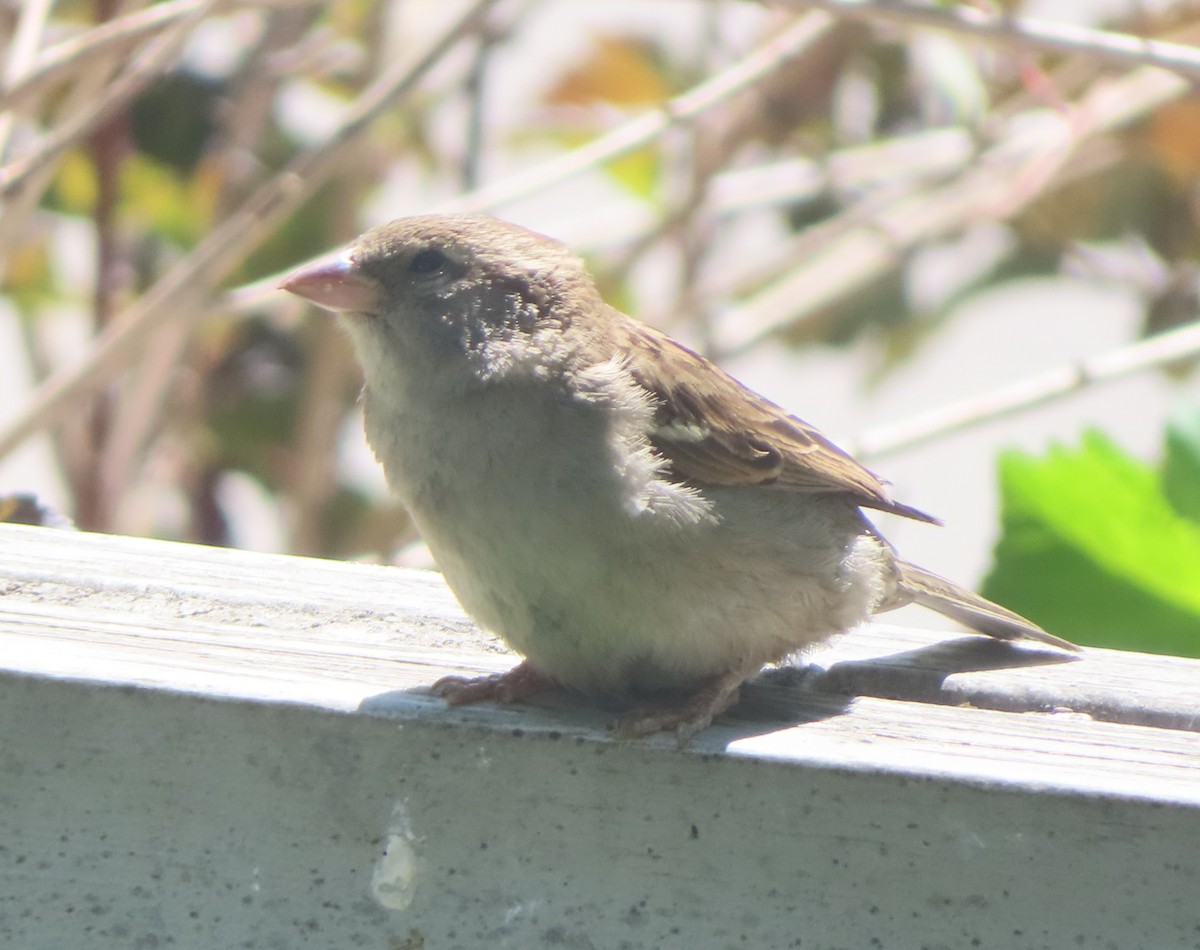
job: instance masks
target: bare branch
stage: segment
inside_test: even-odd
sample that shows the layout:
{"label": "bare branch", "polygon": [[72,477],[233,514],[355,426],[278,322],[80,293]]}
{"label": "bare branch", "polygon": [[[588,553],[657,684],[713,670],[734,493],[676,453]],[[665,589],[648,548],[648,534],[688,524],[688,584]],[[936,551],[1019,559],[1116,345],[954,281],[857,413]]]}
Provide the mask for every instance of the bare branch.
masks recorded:
{"label": "bare branch", "polygon": [[[33,67],[52,6],[51,0],[32,0],[23,6],[15,35],[8,54],[4,69],[3,86],[5,91],[27,76]],[[10,114],[0,115],[0,161],[6,155],[14,119]]]}
{"label": "bare branch", "polygon": [[[151,6],[113,19],[35,52],[37,58],[22,75],[5,83],[0,93],[0,110],[19,109],[95,61],[111,54],[121,54],[181,19],[189,16],[204,4],[206,0],[164,0]],[[222,0],[213,7],[212,13],[219,13],[231,8],[256,8],[267,9],[316,5],[320,0]]]}
{"label": "bare branch", "polygon": [[[1046,112],[1039,116],[1027,116],[953,181],[922,193],[903,186],[886,206],[878,208],[865,223],[857,206],[822,225],[822,247],[779,280],[726,315],[718,329],[717,342],[725,353],[745,350],[772,333],[838,300],[888,271],[907,250],[922,241],[939,237],[976,218],[1001,219],[1012,217],[1061,179],[1056,176],[1079,171],[1080,146],[1190,91],[1190,82],[1157,69],[1144,69],[1119,78],[1098,80],[1069,116]],[[848,230],[842,226],[842,217],[858,225]]]}
{"label": "bare branch", "polygon": [[1200,78],[1200,49],[1169,41],[1155,40],[1068,24],[1028,18],[992,15],[962,4],[951,6],[918,6],[894,0],[770,0],[770,4],[795,9],[817,8],[835,16],[871,22],[939,29],[983,39],[999,44],[1084,56],[1103,62],[1126,67],[1153,66],[1195,79]]}
{"label": "bare branch", "polygon": [[7,82],[0,97],[0,109],[7,110],[19,108],[97,59],[113,53],[121,53],[134,46],[142,39],[161,31],[182,18],[189,16],[204,4],[204,0],[170,0],[112,20],[41,50],[29,69],[14,81]]}
{"label": "bare branch", "polygon": [[934,409],[901,422],[873,429],[861,436],[851,448],[857,456],[875,458],[896,453],[964,429],[1023,411],[1104,383],[1200,354],[1200,322],[1183,327],[1003,386],[987,393]]}
{"label": "bare branch", "polygon": [[[143,449],[169,404],[168,393],[178,382],[177,368],[189,341],[189,321],[182,320],[159,329],[132,377],[117,391],[121,398],[116,402],[106,434],[104,451],[98,465],[93,465],[88,475],[99,487],[100,498],[110,500],[109,510],[113,510],[123,490],[134,482],[135,467],[142,462]],[[220,151],[220,189],[215,202],[220,219],[239,203],[247,190],[246,180],[250,170],[233,156],[255,154],[258,138],[267,127],[264,118],[280,78],[276,71],[262,68],[262,62],[276,50],[292,45],[313,17],[288,11],[267,20],[267,29],[250,55],[229,96],[232,107],[223,114],[224,134]]]}
{"label": "bare branch", "polygon": [[19,192],[27,181],[36,177],[65,151],[130,102],[153,80],[174,66],[180,49],[196,23],[209,14],[219,0],[203,0],[188,16],[175,23],[174,28],[156,37],[116,80],[106,87],[103,96],[95,97],[91,106],[66,120],[45,136],[40,145],[33,153],[12,162],[0,169],[0,197],[9,198]]}
{"label": "bare branch", "polygon": [[491,209],[578,176],[643,146],[663,135],[669,129],[692,122],[709,110],[748,88],[803,51],[834,24],[825,14],[812,13],[797,19],[762,46],[740,59],[732,66],[658,108],[641,115],[583,146],[544,163],[526,174],[520,174],[455,199],[442,210],[475,211]]}
{"label": "bare branch", "polygon": [[[578,149],[543,163],[532,170],[459,197],[439,210],[488,210],[589,171],[630,151],[643,146],[681,123],[689,122],[765,77],[789,59],[799,55],[829,27],[829,21],[823,14],[811,18],[803,18],[730,68],[672,100],[662,108],[642,115]],[[231,290],[222,305],[236,312],[260,305],[264,297],[278,285],[281,274],[261,279]]]}
{"label": "bare branch", "polygon": [[97,339],[95,346],[80,365],[61,371],[38,388],[26,408],[0,432],[0,459],[33,433],[59,422],[79,396],[94,391],[137,358],[151,333],[161,325],[193,315],[199,300],[277,225],[338,168],[343,154],[395,100],[406,95],[461,37],[473,29],[493,0],[477,0],[453,21],[414,64],[398,64],[365,90],[345,122],[329,141],[294,158],[282,171],[258,188],[242,207],[209,235],[189,256],[171,269],[124,314]]}

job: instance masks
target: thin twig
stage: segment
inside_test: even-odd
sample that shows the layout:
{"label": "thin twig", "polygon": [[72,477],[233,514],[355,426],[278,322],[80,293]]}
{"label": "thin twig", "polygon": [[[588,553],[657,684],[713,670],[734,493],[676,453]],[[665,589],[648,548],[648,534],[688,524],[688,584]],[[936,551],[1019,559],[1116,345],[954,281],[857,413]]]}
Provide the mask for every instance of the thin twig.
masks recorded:
{"label": "thin twig", "polygon": [[[95,333],[101,332],[114,316],[116,303],[131,278],[128,244],[122,239],[117,226],[121,168],[131,147],[128,124],[122,112],[115,112],[110,118],[96,127],[84,143],[93,171],[96,190],[92,213],[95,253],[92,324]],[[119,496],[118,492],[108,490],[102,479],[95,477],[105,456],[115,408],[115,395],[111,390],[101,394],[87,407],[84,446],[84,471],[74,484],[74,515],[77,524],[84,530],[113,530],[112,518]],[[111,19],[115,12],[115,0],[94,0],[94,13],[101,21]]]}
{"label": "thin twig", "polygon": [[[882,272],[903,249],[893,228],[883,233],[873,222],[904,217],[919,232],[928,225],[938,234],[962,221],[960,216],[928,223],[922,216],[922,206],[914,205],[928,191],[930,176],[943,183],[947,174],[964,169],[993,184],[1001,169],[1019,168],[1030,160],[1030,149],[1047,148],[1048,135],[1031,134],[1023,116],[1017,126],[981,158],[974,153],[971,136],[958,128],[933,130],[868,146],[856,146],[834,154],[821,162],[785,162],[777,169],[727,171],[716,177],[706,214],[725,215],[763,204],[798,200],[827,186],[855,189],[891,179],[885,190],[870,195],[838,216],[802,234],[785,249],[788,260],[804,260],[802,267],[726,315],[721,339],[725,353],[745,349],[791,322],[819,309]],[[1088,130],[1069,129],[1085,137],[1122,126],[1186,92],[1186,82],[1155,70],[1142,70],[1118,79],[1096,81],[1084,97],[1078,111],[1092,117]],[[480,209],[521,196],[541,181],[553,182],[579,170],[575,152],[458,200],[454,207]],[[282,275],[273,275],[230,291],[225,304],[238,312],[260,307]],[[1003,201],[1009,214],[1020,210],[1011,204],[1010,185],[1003,186],[1001,198],[989,187],[990,200],[970,207],[970,212],[993,214]],[[955,191],[966,187],[957,179],[926,196],[931,204],[945,207]],[[708,286],[706,293],[726,297],[732,284],[725,277],[719,286]],[[664,228],[659,225],[648,236],[622,235],[627,240],[656,241]],[[756,283],[779,265],[755,265]],[[631,135],[624,125],[603,138],[609,140]],[[865,257],[855,250],[860,232],[867,246]],[[589,153],[601,152],[593,143],[584,147]],[[1038,196],[1026,190],[1025,204]],[[1054,150],[1061,148],[1061,138],[1053,141]],[[962,214],[963,201],[954,200]],[[645,116],[631,122],[640,126]]]}
{"label": "thin twig", "polygon": [[282,171],[258,188],[239,211],[216,228],[188,257],[173,267],[100,337],[81,364],[61,371],[41,385],[23,411],[0,432],[0,459],[7,455],[31,434],[59,423],[77,398],[95,390],[136,359],[150,334],[160,325],[194,315],[198,301],[254,247],[338,168],[343,155],[393,102],[409,93],[419,80],[465,35],[473,29],[493,0],[476,0],[444,30],[413,65],[399,64],[366,89],[341,127],[329,141],[294,158]]}
{"label": "thin twig", "polygon": [[[95,484],[94,430],[89,426],[90,413],[80,411],[52,433],[52,442],[64,477],[72,489],[73,498],[82,499],[80,507],[86,511],[89,506],[86,498]],[[3,213],[0,217],[0,258],[5,258],[11,249],[25,244],[38,227],[35,216],[44,192],[55,176],[57,169],[53,163],[47,163],[30,176],[21,190],[3,204]],[[75,82],[63,95],[53,111],[58,120],[75,116],[93,108],[97,90],[104,88],[120,67],[115,53],[104,57],[92,59]],[[26,358],[32,367],[43,363],[36,350],[35,335],[31,333]]]}
{"label": "thin twig", "polygon": [[42,49],[30,69],[17,80],[8,82],[0,96],[0,110],[17,109],[37,98],[98,58],[103,58],[112,53],[122,53],[150,35],[157,33],[196,11],[205,0],[169,0],[112,20]]}
{"label": "thin twig", "polygon": [[[144,448],[164,412],[168,411],[170,389],[178,384],[178,365],[189,341],[188,320],[167,324],[157,332],[130,380],[117,391],[120,398],[113,411],[103,455],[90,476],[100,487],[100,497],[110,501],[109,510],[123,511],[115,502],[136,483],[135,468],[142,461]],[[266,30],[232,84],[228,98],[233,108],[222,112],[224,134],[220,144],[206,161],[219,172],[219,192],[214,200],[219,220],[239,205],[247,190],[247,178],[254,168],[241,157],[256,153],[257,142],[268,126],[264,119],[281,77],[261,65],[274,51],[292,45],[309,25],[315,14],[288,10],[269,17]]]}
{"label": "thin twig", "polygon": [[[796,20],[786,29],[723,72],[709,79],[654,110],[638,116],[588,144],[542,163],[527,173],[521,173],[457,198],[436,209],[442,211],[486,211],[583,174],[647,144],[672,129],[693,122],[706,112],[749,88],[791,59],[801,54],[833,24],[821,13]],[[268,287],[276,287],[283,274],[259,280],[232,291],[237,301],[259,299]]]}
{"label": "thin twig", "polygon": [[485,114],[487,85],[485,81],[494,49],[494,38],[489,31],[484,31],[472,58],[472,63],[463,84],[462,93],[466,100],[467,111],[466,115],[461,180],[463,191],[475,190],[479,185],[484,145]]}
{"label": "thin twig", "polygon": [[0,197],[10,198],[65,152],[109,118],[125,107],[152,81],[173,67],[177,62],[179,51],[196,24],[211,12],[220,0],[203,0],[187,17],[175,22],[174,27],[155,37],[118,77],[104,89],[103,95],[94,97],[92,105],[59,125],[42,139],[37,150],[0,168]]}
{"label": "thin twig", "polygon": [[[3,77],[3,90],[7,91],[23,80],[33,69],[48,19],[53,0],[32,0],[23,5],[15,36],[9,49]],[[15,117],[10,114],[1,114],[0,119],[0,161],[6,155]]]}
{"label": "thin twig", "polygon": [[855,144],[831,151],[818,158],[793,157],[760,165],[729,169],[715,176],[706,206],[706,213],[719,217],[736,215],[759,208],[783,207],[813,200],[829,190],[845,194],[861,192],[900,181],[924,182],[959,171],[977,156],[976,139],[962,127],[942,127],[904,133],[865,144]]}
{"label": "thin twig", "polygon": [[[129,13],[41,49],[29,70],[16,81],[8,83],[0,93],[0,110],[18,109],[37,99],[97,59],[125,52],[144,40],[192,14],[206,0],[164,0],[144,9]],[[224,0],[214,7],[212,12],[220,13],[231,7],[269,9],[317,5],[321,0]]]}
{"label": "thin twig", "polygon": [[[918,243],[951,232],[968,220],[1009,218],[1040,196],[1061,172],[1069,175],[1080,170],[1079,147],[1085,142],[1121,126],[1186,93],[1191,84],[1173,74],[1146,68],[1116,79],[1102,79],[1095,83],[1069,118],[1047,113],[1035,129],[1030,122],[1020,122],[1011,134],[993,145],[955,181],[923,193],[909,194],[905,188],[889,206],[877,209],[869,222],[840,235],[768,288],[724,315],[718,338],[723,353],[742,352],[776,331],[839,300],[885,273],[907,250]],[[1014,181],[1036,163],[1039,174],[1034,180]],[[859,217],[852,207],[845,215]]]}
{"label": "thin twig", "polygon": [[337,440],[345,415],[348,391],[358,371],[351,349],[335,321],[318,316],[314,325],[305,329],[311,336],[303,390],[297,408],[286,487],[288,519],[288,550],[298,554],[317,555],[323,546],[323,528],[328,503],[337,490]]}
{"label": "thin twig", "polygon": [[661,136],[669,129],[692,122],[709,110],[748,88],[803,51],[833,25],[833,21],[823,14],[814,13],[798,18],[774,37],[727,69],[659,107],[641,115],[583,146],[544,163],[527,174],[519,174],[456,199],[441,210],[468,211],[488,210],[576,177],[641,147]]}
{"label": "thin twig", "polygon": [[919,6],[894,0],[770,0],[771,5],[797,9],[817,8],[835,16],[877,23],[888,23],[937,29],[968,35],[1000,44],[1085,56],[1097,61],[1128,67],[1152,66],[1195,79],[1200,79],[1200,49],[1168,41],[1148,39],[1075,25],[1028,18],[992,15],[960,4],[952,6]]}
{"label": "thin twig", "polygon": [[1186,326],[1006,385],[984,394],[939,407],[901,422],[873,428],[855,440],[853,451],[857,456],[876,458],[896,453],[970,427],[1032,408],[1094,386],[1200,354],[1200,322]]}
{"label": "thin twig", "polygon": [[89,474],[109,522],[103,530],[130,530],[125,523],[115,524],[110,521],[118,518],[130,490],[138,485],[137,466],[143,459],[144,436],[168,407],[164,395],[173,383],[178,389],[180,359],[188,344],[188,325],[182,322],[167,324],[156,331],[149,347],[152,358],[143,361],[137,372],[112,390],[118,399],[111,414],[107,435],[97,464]]}

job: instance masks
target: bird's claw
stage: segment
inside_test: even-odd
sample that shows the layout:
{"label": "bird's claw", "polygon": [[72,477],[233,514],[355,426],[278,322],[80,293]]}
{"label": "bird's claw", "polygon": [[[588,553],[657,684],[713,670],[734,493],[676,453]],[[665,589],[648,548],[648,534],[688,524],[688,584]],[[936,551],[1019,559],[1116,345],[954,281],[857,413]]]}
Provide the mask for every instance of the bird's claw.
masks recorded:
{"label": "bird's claw", "polygon": [[551,681],[527,662],[523,662],[503,673],[472,677],[453,675],[442,677],[432,684],[431,692],[445,699],[449,705],[462,705],[485,701],[495,701],[502,704],[518,702],[553,685]]}

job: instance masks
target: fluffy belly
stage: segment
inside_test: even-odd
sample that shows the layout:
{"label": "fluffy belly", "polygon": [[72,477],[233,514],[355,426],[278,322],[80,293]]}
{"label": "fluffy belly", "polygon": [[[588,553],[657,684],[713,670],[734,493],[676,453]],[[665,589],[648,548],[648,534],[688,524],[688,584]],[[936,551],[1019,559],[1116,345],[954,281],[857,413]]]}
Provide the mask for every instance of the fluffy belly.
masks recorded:
{"label": "fluffy belly", "polygon": [[545,510],[537,523],[525,523],[523,532],[477,524],[476,530],[447,532],[431,525],[426,534],[447,580],[467,610],[540,670],[568,687],[590,694],[620,694],[693,687],[736,667],[755,668],[860,623],[890,591],[891,554],[853,507],[783,496],[764,512],[761,491],[732,489],[713,492],[714,519],[685,527],[656,521],[652,513],[612,512],[590,524],[581,523],[577,512]]}
{"label": "fluffy belly", "polygon": [[472,407],[480,423],[466,440],[459,430],[367,401],[367,435],[465,610],[546,674],[585,693],[620,693],[662,688],[689,688],[735,668],[759,666],[863,621],[894,585],[890,551],[852,504],[829,495],[805,495],[756,487],[694,489],[671,482],[645,438],[653,409],[643,393],[630,395],[625,410],[592,401],[549,400],[542,387],[492,386]]}

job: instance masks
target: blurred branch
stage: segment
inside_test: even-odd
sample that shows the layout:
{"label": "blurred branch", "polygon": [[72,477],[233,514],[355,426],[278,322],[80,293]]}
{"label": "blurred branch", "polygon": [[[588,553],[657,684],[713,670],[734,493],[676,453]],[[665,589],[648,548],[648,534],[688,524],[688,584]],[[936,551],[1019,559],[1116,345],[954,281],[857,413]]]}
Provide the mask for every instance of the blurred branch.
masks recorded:
{"label": "blurred branch", "polygon": [[[698,293],[712,300],[741,300],[779,281],[781,273],[790,272],[797,262],[816,258],[839,239],[858,229],[868,229],[897,202],[949,179],[978,157],[978,141],[964,128],[945,128],[922,131],[829,153],[820,160],[796,159],[770,165],[726,172],[716,178],[706,211],[712,216],[727,216],[758,207],[781,206],[813,200],[828,192],[862,195],[842,212],[807,227],[781,242],[772,254],[737,263],[700,278]],[[773,309],[798,315],[796,307],[803,307],[809,296],[791,297],[794,287],[788,280],[777,296],[773,293],[761,295],[754,303],[765,312]]]}
{"label": "blurred branch", "polygon": [[488,210],[566,181],[637,149],[660,137],[670,129],[693,122],[700,116],[763,79],[790,59],[800,54],[835,23],[823,14],[811,13],[798,18],[771,39],[739,60],[729,68],[651,111],[643,114],[585,145],[540,165],[527,174],[519,174],[456,199],[440,210],[449,211],[477,211]]}
{"label": "blurred branch", "polygon": [[189,16],[207,5],[206,0],[170,0],[114,19],[38,51],[34,50],[36,60],[18,79],[6,81],[4,88],[0,93],[0,110],[11,110],[20,108],[54,87],[98,58],[103,58],[113,53],[122,53],[149,35],[160,32],[181,19]]}
{"label": "blurred branch", "polygon": [[[718,341],[723,352],[740,351],[798,319],[815,312],[882,274],[915,242],[953,230],[974,215],[1014,215],[1062,179],[1063,164],[1088,138],[1137,120],[1156,107],[1187,93],[1187,82],[1156,70],[1140,70],[1124,77],[1095,81],[1069,116],[1044,112],[1012,116],[1007,133],[980,157],[974,137],[965,129],[932,129],[837,151],[821,160],[791,159],[776,164],[722,172],[714,178],[704,206],[707,214],[724,216],[767,205],[782,205],[811,198],[828,188],[851,190],[883,186],[834,217],[795,236],[769,261],[754,260],[751,273],[722,270],[703,292],[714,299],[741,292],[798,261],[803,263],[725,316]],[[644,136],[651,125],[662,134],[668,112],[643,115],[584,147],[514,177],[458,199],[452,206],[460,210],[484,210],[586,171],[651,139]],[[224,303],[236,311],[260,306],[279,280],[271,277],[232,290]],[[621,233],[616,239],[644,246],[663,232],[660,222],[644,233]],[[1048,158],[1053,164],[1040,168],[1040,182],[1021,181],[1021,174]],[[673,101],[680,102],[710,84],[706,83]],[[944,183],[930,191],[931,179]]]}
{"label": "blurred branch", "polygon": [[[21,188],[3,201],[0,217],[0,257],[6,256],[9,251],[27,240],[30,220],[45,190],[56,174],[57,165],[51,161],[32,167]],[[98,90],[104,89],[120,67],[118,53],[111,51],[104,56],[91,58],[79,79],[68,89],[55,109],[55,121],[71,122],[77,117],[93,110]],[[15,118],[12,112],[6,112],[0,121]]]}
{"label": "blurred branch", "polygon": [[1192,324],[1006,385],[987,393],[937,408],[902,422],[874,428],[855,440],[850,450],[860,457],[876,458],[901,451],[985,422],[1011,415],[1084,390],[1096,384],[1108,382],[1200,354],[1200,322]]}
{"label": "blurred branch", "polygon": [[[144,438],[167,407],[167,395],[170,385],[178,385],[180,361],[188,342],[188,327],[186,323],[167,323],[155,332],[149,349],[152,357],[144,361],[137,374],[115,390],[118,397],[109,425],[106,439],[97,464],[90,474],[103,507],[102,517],[111,518],[129,487],[137,484],[136,467],[143,458]],[[102,526],[111,531],[110,521]]]}
{"label": "blurred branch", "polygon": [[812,200],[831,189],[843,193],[854,193],[898,182],[924,182],[959,171],[977,156],[977,138],[961,126],[918,130],[832,151],[819,158],[791,158],[765,164],[727,170],[715,176],[706,204],[707,213],[716,216],[729,216],[758,208],[786,206]]}
{"label": "blurred branch", "polygon": [[835,16],[871,22],[938,29],[979,38],[1003,45],[1085,56],[1102,62],[1126,67],[1153,66],[1195,79],[1200,79],[1200,49],[1173,42],[1149,39],[1069,24],[1029,18],[992,15],[961,4],[950,6],[918,6],[894,0],[769,0],[770,5],[796,9],[816,8]]}
{"label": "blurred branch", "polygon": [[46,167],[107,119],[126,106],[153,80],[169,70],[176,64],[179,51],[196,24],[210,13],[219,0],[203,0],[189,15],[176,22],[173,28],[157,36],[99,96],[93,95],[89,108],[81,110],[65,120],[44,136],[34,151],[0,168],[0,196],[8,200],[32,179],[36,179]]}
{"label": "blurred branch", "polygon": [[[218,219],[226,217],[244,199],[251,176],[258,170],[256,164],[245,159],[257,153],[257,145],[267,125],[267,116],[281,77],[276,71],[262,67],[272,54],[293,44],[311,23],[312,15],[286,10],[269,18],[265,31],[230,86],[230,109],[222,111],[222,143],[212,151],[213,166],[219,168],[219,193],[214,202]],[[112,511],[125,488],[135,482],[134,469],[142,459],[144,446],[168,406],[171,387],[177,382],[179,360],[186,352],[189,337],[187,320],[160,327],[133,377],[122,389],[110,422],[107,441],[98,465],[94,465],[91,477],[98,487],[99,496]]]}
{"label": "blurred branch", "polygon": [[[52,5],[52,0],[31,0],[23,5],[15,34],[7,54],[3,79],[3,87],[6,92],[27,77],[33,68]],[[10,114],[1,114],[0,119],[0,161],[6,154],[15,117]]]}
{"label": "blurred branch", "polygon": [[[35,52],[37,58],[20,77],[6,82],[0,93],[0,110],[17,110],[35,100],[96,60],[124,53],[144,39],[162,31],[206,5],[206,0],[163,0],[149,7],[116,18]],[[212,6],[211,14],[237,8],[277,9],[298,6],[316,6],[320,0],[222,0]]]}
{"label": "blurred branch", "polygon": [[[520,174],[459,197],[438,210],[445,211],[485,211],[593,170],[611,160],[643,146],[678,125],[688,123],[769,75],[788,60],[800,55],[832,25],[823,14],[797,19],[771,40],[723,72],[675,98],[659,109],[640,116],[582,147],[541,164],[526,174]],[[276,288],[283,274],[270,276],[230,291],[222,304],[237,313],[259,305]]]}
{"label": "blurred branch", "polygon": [[289,475],[286,487],[288,507],[288,549],[298,554],[319,555],[323,549],[323,514],[337,487],[337,441],[345,415],[347,392],[352,388],[347,382],[357,377],[357,364],[340,327],[325,314],[318,314],[304,330],[311,335],[310,360],[306,369],[304,390],[299,402]]}
{"label": "blurred branch", "polygon": [[[77,508],[82,510],[86,520],[94,507],[90,501],[94,497],[96,428],[91,425],[96,414],[82,409],[51,435],[64,478],[72,486]],[[43,195],[56,173],[57,165],[49,162],[35,169],[18,192],[3,203],[3,212],[0,218],[0,257],[7,258],[10,252],[28,244],[31,232],[38,231],[35,214]],[[90,60],[76,82],[67,89],[53,109],[54,121],[75,116],[92,109],[98,90],[103,89],[121,66],[115,53]],[[45,364],[37,350],[36,334],[32,332],[27,336],[27,358],[31,367]],[[12,113],[5,113],[5,119],[15,119]]]}
{"label": "blurred branch", "polygon": [[[121,169],[133,149],[127,116],[119,109],[105,121],[98,124],[82,144],[91,163],[96,189],[92,210],[95,256],[92,314],[93,334],[101,332],[114,316],[117,302],[131,283],[133,273],[128,242],[122,239],[116,224],[121,194]],[[115,409],[114,392],[103,393],[88,406],[79,455],[71,472],[75,501],[75,520],[85,530],[103,530],[108,527],[119,495],[106,489],[102,479],[95,476],[104,458]],[[102,21],[111,19],[117,9],[113,0],[97,0],[93,4],[95,16]]]}
{"label": "blurred branch", "polygon": [[479,187],[485,139],[484,133],[487,84],[486,80],[488,68],[491,62],[497,38],[493,30],[483,30],[462,88],[462,93],[467,101],[461,181],[463,190],[469,191]]}
{"label": "blurred branch", "polygon": [[137,359],[152,332],[166,323],[192,318],[201,298],[330,176],[337,171],[346,152],[382,113],[414,87],[462,37],[476,28],[483,13],[493,0],[476,0],[456,18],[413,64],[399,63],[369,86],[359,97],[346,120],[330,140],[293,158],[279,173],[259,187],[237,211],[213,230],[201,244],[172,268],[96,340],[95,345],[80,365],[61,371],[39,387],[26,407],[0,433],[0,458],[4,457],[30,435],[62,420],[76,398],[95,391]]}
{"label": "blurred branch", "polygon": [[953,180],[939,188],[923,190],[902,185],[894,198],[863,222],[860,208],[854,207],[820,225],[820,247],[805,246],[814,253],[764,291],[727,313],[718,329],[717,342],[725,353],[745,350],[763,338],[843,298],[888,271],[911,247],[955,230],[970,220],[1011,218],[1061,179],[1080,172],[1079,146],[1146,114],[1150,110],[1189,92],[1191,85],[1185,80],[1157,69],[1143,69],[1116,79],[1099,79],[1069,115],[1048,111],[1013,122],[1008,133]]}

